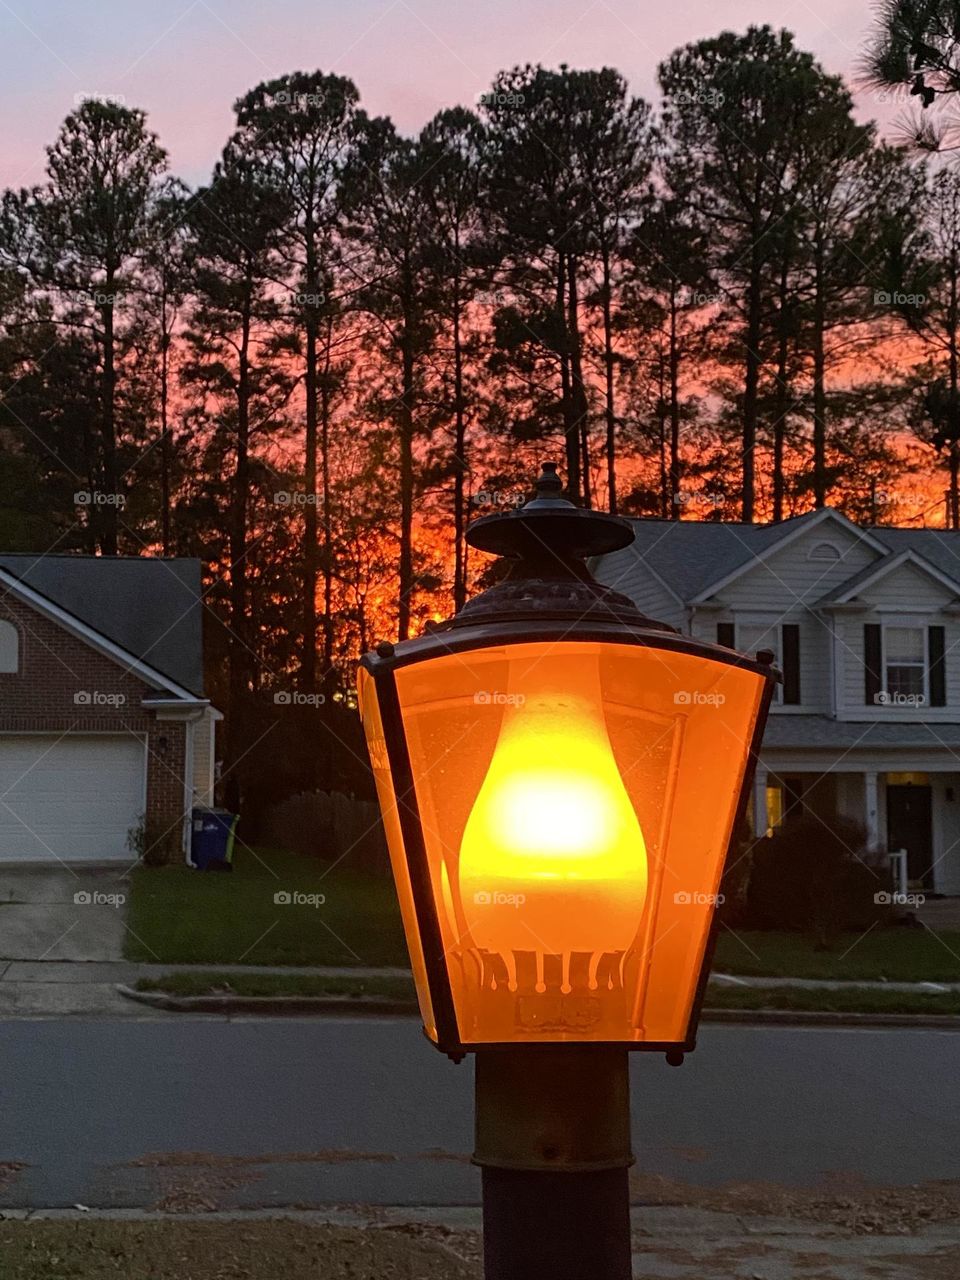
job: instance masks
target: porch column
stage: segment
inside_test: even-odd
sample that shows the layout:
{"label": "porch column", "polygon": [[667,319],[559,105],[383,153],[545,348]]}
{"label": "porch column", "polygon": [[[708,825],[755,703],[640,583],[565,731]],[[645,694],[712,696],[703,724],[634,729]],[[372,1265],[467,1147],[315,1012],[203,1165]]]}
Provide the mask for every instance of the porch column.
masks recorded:
{"label": "porch column", "polygon": [[878,776],[877,771],[869,771],[864,774],[865,803],[864,808],[864,823],[866,830],[868,849],[879,849],[880,834],[879,827]]}
{"label": "porch column", "polygon": [[768,781],[768,770],[758,765],[755,772],[753,796],[753,825],[755,838],[764,838],[769,825],[767,807],[766,793]]}

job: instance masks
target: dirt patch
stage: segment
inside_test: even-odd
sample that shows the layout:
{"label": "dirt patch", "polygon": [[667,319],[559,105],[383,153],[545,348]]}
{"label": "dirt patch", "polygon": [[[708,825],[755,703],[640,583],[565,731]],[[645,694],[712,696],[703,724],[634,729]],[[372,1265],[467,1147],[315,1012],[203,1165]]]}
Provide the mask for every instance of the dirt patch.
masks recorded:
{"label": "dirt patch", "polygon": [[313,1226],[285,1221],[251,1223],[170,1221],[161,1223],[73,1222],[0,1222],[0,1246],[4,1280],[118,1280],[184,1280],[276,1280],[277,1275],[287,1280],[456,1280],[479,1280],[480,1269],[457,1256],[444,1242],[401,1231]]}
{"label": "dirt patch", "polygon": [[257,1155],[228,1155],[205,1152],[173,1152],[149,1153],[117,1167],[155,1170],[155,1196],[150,1207],[155,1210],[171,1213],[195,1214],[210,1213],[223,1207],[217,1193],[237,1190],[263,1180],[265,1166],[273,1164],[313,1164],[334,1165],[358,1162],[391,1162],[400,1159],[395,1154],[335,1149],[327,1149],[310,1152],[286,1152]]}
{"label": "dirt patch", "polygon": [[853,1178],[834,1177],[824,1189],[789,1188],[767,1183],[730,1184],[720,1188],[699,1187],[662,1177],[633,1172],[631,1176],[631,1198],[634,1203],[698,1207],[741,1215],[774,1215],[832,1225],[859,1235],[868,1234],[906,1235],[914,1233],[926,1225],[960,1218],[960,1181],[945,1180],[901,1187],[875,1187]]}

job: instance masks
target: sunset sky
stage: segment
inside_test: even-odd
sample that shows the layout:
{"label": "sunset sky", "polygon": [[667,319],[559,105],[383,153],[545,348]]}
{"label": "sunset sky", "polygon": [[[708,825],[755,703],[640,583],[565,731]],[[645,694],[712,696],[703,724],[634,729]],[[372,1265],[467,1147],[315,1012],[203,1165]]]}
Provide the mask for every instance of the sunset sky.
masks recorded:
{"label": "sunset sky", "polygon": [[[83,94],[107,94],[147,110],[152,125],[171,154],[171,168],[191,184],[205,180],[229,130],[233,99],[261,80],[294,69],[334,71],[354,78],[368,111],[390,114],[403,131],[415,131],[443,106],[474,102],[498,69],[525,61],[586,67],[612,64],[624,73],[634,91],[655,100],[655,67],[674,47],[694,39],[763,22],[790,28],[830,71],[853,78],[874,11],[865,0],[738,0],[718,4],[689,0],[649,4],[631,0],[397,0],[163,0],[0,0],[0,44],[4,73],[0,83],[0,186],[29,185],[42,179],[44,146],[52,140],[60,122]],[[890,121],[902,109],[865,92],[858,95],[858,115]]]}

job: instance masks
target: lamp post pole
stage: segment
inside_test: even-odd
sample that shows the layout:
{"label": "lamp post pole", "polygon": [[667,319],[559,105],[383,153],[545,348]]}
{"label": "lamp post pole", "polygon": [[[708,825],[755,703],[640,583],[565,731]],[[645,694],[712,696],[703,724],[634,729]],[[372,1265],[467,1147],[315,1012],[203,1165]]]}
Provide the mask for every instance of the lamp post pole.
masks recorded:
{"label": "lamp post pole", "polygon": [[530,1280],[534,1277],[568,1280],[631,1280],[631,1261],[628,1168],[633,1162],[630,1141],[628,1056],[626,1050],[615,1047],[526,1045],[521,1048],[488,1049],[476,1054],[476,1142],[473,1160],[482,1170],[485,1280]]}

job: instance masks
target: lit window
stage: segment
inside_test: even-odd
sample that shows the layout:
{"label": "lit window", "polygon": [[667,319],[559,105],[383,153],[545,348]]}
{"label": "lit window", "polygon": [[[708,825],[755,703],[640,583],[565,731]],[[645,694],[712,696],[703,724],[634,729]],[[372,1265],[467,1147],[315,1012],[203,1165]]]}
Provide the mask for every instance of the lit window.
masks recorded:
{"label": "lit window", "polygon": [[766,789],[767,829],[766,836],[772,836],[775,830],[783,825],[783,790],[779,784],[767,784]]}
{"label": "lit window", "polygon": [[884,629],[885,682],[887,694],[892,698],[909,697],[922,699],[925,693],[926,649],[925,630],[921,627],[890,626]]}
{"label": "lit window", "polygon": [[17,629],[9,622],[0,620],[0,674],[16,673],[19,669],[19,635]]}

